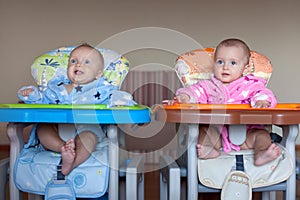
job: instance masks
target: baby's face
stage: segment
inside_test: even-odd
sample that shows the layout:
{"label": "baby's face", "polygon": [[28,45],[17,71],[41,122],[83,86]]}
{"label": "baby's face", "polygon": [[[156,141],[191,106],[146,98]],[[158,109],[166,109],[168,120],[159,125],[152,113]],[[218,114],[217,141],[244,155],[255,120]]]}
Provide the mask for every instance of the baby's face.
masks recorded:
{"label": "baby's face", "polygon": [[244,69],[248,63],[247,62],[247,57],[243,49],[240,47],[233,46],[231,47],[221,46],[218,50],[217,54],[215,55],[214,72],[216,78],[220,80],[223,84],[228,84],[237,79],[241,77],[242,77]]}
{"label": "baby's face", "polygon": [[69,59],[68,68],[68,77],[72,83],[79,85],[87,84],[97,79],[101,76],[103,67],[103,62],[99,52],[89,47],[82,46],[72,52]]}

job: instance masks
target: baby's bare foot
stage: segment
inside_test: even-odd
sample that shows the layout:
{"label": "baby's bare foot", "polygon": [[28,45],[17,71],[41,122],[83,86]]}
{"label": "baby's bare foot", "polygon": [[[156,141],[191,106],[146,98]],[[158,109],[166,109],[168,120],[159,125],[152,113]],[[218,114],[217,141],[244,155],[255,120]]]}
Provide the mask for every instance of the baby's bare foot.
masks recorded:
{"label": "baby's bare foot", "polygon": [[65,145],[61,148],[62,162],[62,174],[67,175],[73,169],[73,165],[75,157],[75,143],[73,139],[69,139],[71,140],[67,141]]}
{"label": "baby's bare foot", "polygon": [[253,163],[257,166],[260,166],[265,164],[274,160],[279,156],[281,152],[280,147],[273,143],[268,147],[268,149],[267,150],[259,151],[255,156],[255,163]]}
{"label": "baby's bare foot", "polygon": [[210,146],[200,145],[202,144],[197,144],[196,146],[197,150],[197,154],[199,158],[203,159],[207,159],[219,157],[220,156],[220,152],[218,151],[214,148]]}
{"label": "baby's bare foot", "polygon": [[65,145],[68,149],[72,149],[75,150],[75,143],[73,138],[69,139],[65,144]]}

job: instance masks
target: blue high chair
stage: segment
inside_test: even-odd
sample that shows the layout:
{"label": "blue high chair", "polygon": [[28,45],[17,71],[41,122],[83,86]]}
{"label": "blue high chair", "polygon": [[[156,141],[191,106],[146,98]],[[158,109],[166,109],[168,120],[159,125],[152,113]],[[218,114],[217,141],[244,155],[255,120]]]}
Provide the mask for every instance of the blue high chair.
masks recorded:
{"label": "blue high chair", "polygon": [[[2,105],[6,110],[7,118],[3,117],[0,120],[11,122],[8,126],[8,135],[10,139],[10,199],[18,200],[20,197],[20,190],[29,193],[29,198],[37,199],[43,195],[51,199],[57,198],[66,199],[69,197],[96,199],[108,199],[112,200],[119,199],[144,199],[144,182],[143,178],[144,158],[141,154],[129,158],[126,153],[120,153],[119,142],[122,143],[119,139],[117,123],[146,123],[150,121],[149,109],[138,105],[126,107],[109,108],[105,105],[61,105],[63,106],[49,105],[20,104],[18,105]],[[88,160],[83,163],[76,168],[66,177],[62,177],[58,167],[60,158],[59,154],[41,149],[34,130],[32,130],[28,141],[24,143],[24,129],[32,123],[12,123],[21,121],[24,122],[41,122],[46,123],[63,122],[68,123],[72,122],[80,124],[103,124],[98,127],[102,129],[109,138],[92,153]],[[69,56],[74,47],[62,47],[44,54],[36,58],[31,67],[32,74],[37,84],[41,90],[46,86],[49,80],[58,75],[65,75]],[[97,48],[103,54],[105,68],[103,72],[103,77],[111,84],[117,87],[120,87],[129,70],[129,63],[127,59],[119,54],[111,50]],[[73,133],[70,124],[59,124],[59,133],[64,138]],[[119,181],[125,180],[126,194],[119,194]],[[32,108],[37,110],[37,113],[30,112]],[[12,112],[20,112],[16,115]],[[139,112],[143,113],[139,117]]]}
{"label": "blue high chair", "polygon": [[[286,181],[291,175],[295,175],[295,158],[294,151],[295,141],[298,131],[297,125],[287,126],[282,126],[283,138],[280,146],[282,152],[280,156],[275,160],[261,168],[253,166],[253,151],[241,151],[230,154],[222,154],[219,158],[206,160],[198,159],[196,152],[196,146],[198,135],[198,124],[188,122],[180,124],[177,132],[178,136],[178,159],[165,155],[161,156],[160,161],[161,170],[160,171],[160,199],[190,199],[198,199],[198,193],[220,193],[223,186],[230,171],[239,170],[243,169],[249,176],[252,183],[252,191],[263,193],[263,199],[276,198],[274,191],[280,190],[284,192],[286,199],[291,199],[289,192],[295,190],[291,189],[292,185]],[[208,79],[212,72],[214,48],[207,48],[205,49],[199,49],[188,52],[178,57],[176,61],[175,69],[184,86],[190,85],[195,83],[201,79]],[[272,71],[272,67],[268,58],[252,50],[249,67],[245,72],[245,74],[251,73],[264,79],[269,80]],[[232,142],[234,141],[237,145],[243,143],[246,137],[246,125],[241,124],[233,125],[229,124],[229,136]],[[187,109],[181,111],[183,119],[185,114],[188,116],[190,111]],[[230,164],[228,171],[223,171],[216,168],[227,168],[228,161]],[[169,112],[170,121],[176,121]],[[190,104],[192,109],[198,106]],[[196,111],[201,116],[201,109]],[[237,154],[243,156],[241,160]],[[293,152],[291,156],[288,152]],[[180,109],[180,103],[177,109]],[[186,118],[182,121],[188,121]],[[221,175],[219,171],[224,172]],[[226,113],[226,109],[222,114]],[[160,112],[165,114],[165,111]],[[176,108],[169,108],[171,110]]]}

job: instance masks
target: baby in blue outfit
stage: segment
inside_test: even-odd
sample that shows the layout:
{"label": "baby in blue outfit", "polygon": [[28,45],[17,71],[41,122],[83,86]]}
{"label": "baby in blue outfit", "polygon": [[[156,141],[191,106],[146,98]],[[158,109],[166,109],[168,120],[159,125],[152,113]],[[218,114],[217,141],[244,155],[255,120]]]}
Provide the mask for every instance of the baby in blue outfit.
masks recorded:
{"label": "baby in blue outfit", "polygon": [[[33,104],[107,104],[110,106],[116,105],[113,99],[118,99],[118,105],[133,105],[136,103],[132,100],[132,96],[126,92],[118,91],[116,87],[110,84],[102,78],[102,74],[104,66],[104,62],[102,54],[93,47],[87,44],[82,44],[74,49],[70,55],[67,72],[68,77],[61,76],[54,78],[48,82],[47,88],[41,92],[34,86],[28,86],[21,88],[18,92],[18,97],[26,103]],[[97,143],[102,141],[105,136],[101,129],[97,129],[92,126],[78,126],[75,138],[72,138],[65,142],[58,134],[58,128],[57,124],[39,124],[37,128],[37,134],[40,141],[44,148],[61,153],[62,157],[62,174],[67,175],[77,166],[89,158],[91,152],[95,150]]]}

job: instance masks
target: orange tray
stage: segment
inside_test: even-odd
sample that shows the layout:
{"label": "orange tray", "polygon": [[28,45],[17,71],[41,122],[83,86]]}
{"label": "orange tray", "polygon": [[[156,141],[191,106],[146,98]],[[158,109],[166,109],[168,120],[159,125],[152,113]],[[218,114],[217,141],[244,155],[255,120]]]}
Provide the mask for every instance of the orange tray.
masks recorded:
{"label": "orange tray", "polygon": [[275,108],[253,108],[248,104],[180,104],[176,103],[173,105],[164,105],[162,106],[166,109],[195,109],[204,110],[221,109],[240,110],[300,110],[300,103],[278,103]]}

